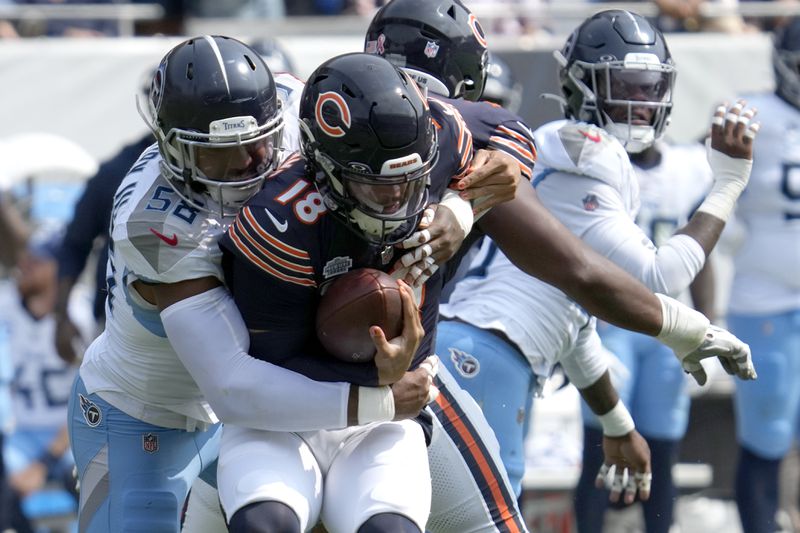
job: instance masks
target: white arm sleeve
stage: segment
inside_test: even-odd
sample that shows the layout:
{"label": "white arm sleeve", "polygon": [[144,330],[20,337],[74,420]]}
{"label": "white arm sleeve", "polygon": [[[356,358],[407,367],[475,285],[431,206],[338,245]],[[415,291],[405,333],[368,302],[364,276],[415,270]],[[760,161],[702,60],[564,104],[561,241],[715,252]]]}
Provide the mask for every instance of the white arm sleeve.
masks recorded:
{"label": "white arm sleeve", "polygon": [[571,351],[560,358],[558,362],[562,365],[565,373],[572,383],[579,389],[583,389],[595,383],[605,372],[608,368],[608,362],[599,336],[596,330],[596,320],[593,318],[588,325],[581,329],[575,346]]}
{"label": "white arm sleeve", "polygon": [[249,334],[233,299],[225,288],[218,287],[175,303],[161,312],[162,323],[172,346],[220,420],[224,423],[257,429],[279,431],[305,431],[346,427],[349,384],[318,382],[292,371],[257,359],[249,355]]}
{"label": "white arm sleeve", "polygon": [[569,180],[568,184],[547,183],[550,179],[546,180],[537,188],[544,203],[571,230],[584,240],[586,244],[621,267],[653,291],[673,295],[677,295],[687,288],[705,264],[705,254],[699,243],[687,235],[674,235],[658,249],[636,224],[620,194],[614,187],[597,179],[585,176],[568,175],[560,178]]}

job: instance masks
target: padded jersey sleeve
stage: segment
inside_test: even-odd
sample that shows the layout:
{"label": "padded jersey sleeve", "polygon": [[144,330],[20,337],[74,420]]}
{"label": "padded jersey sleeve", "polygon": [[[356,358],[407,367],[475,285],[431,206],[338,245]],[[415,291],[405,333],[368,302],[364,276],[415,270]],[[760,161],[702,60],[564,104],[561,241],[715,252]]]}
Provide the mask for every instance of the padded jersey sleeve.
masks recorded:
{"label": "padded jersey sleeve", "polygon": [[[174,216],[155,216],[151,213],[138,211],[128,219],[114,226],[112,235],[115,253],[122,257],[128,270],[137,278],[149,283],[174,283],[185,280],[211,276],[222,280],[221,261],[221,253],[218,247],[218,240],[224,227],[215,220],[207,220],[197,226],[188,224]],[[203,217],[202,213],[190,210],[187,205],[186,214],[193,213],[195,217]],[[205,232],[200,229],[203,225],[207,228]]]}
{"label": "padded jersey sleeve", "polygon": [[474,147],[478,149],[493,149],[503,151],[515,158],[519,165],[522,176],[530,181],[537,156],[536,146],[532,132],[520,117],[501,107],[487,102],[474,102],[463,100],[447,100],[460,114],[472,135]]}
{"label": "padded jersey sleeve", "polygon": [[[451,179],[454,180],[464,176],[469,171],[473,154],[473,135],[458,110],[453,106],[446,102],[436,99],[428,98],[434,125],[437,129],[440,154],[440,159],[437,166],[453,169]],[[438,172],[434,167],[434,174]],[[433,183],[434,190],[437,184]]]}
{"label": "padded jersey sleeve", "polygon": [[562,222],[588,245],[637,278],[653,291],[676,295],[688,286],[703,266],[705,257],[702,247],[691,237],[684,235],[675,235],[658,249],[635,223],[626,210],[625,202],[618,191],[608,183],[589,177],[557,172],[553,172],[539,182],[536,189],[542,201]]}

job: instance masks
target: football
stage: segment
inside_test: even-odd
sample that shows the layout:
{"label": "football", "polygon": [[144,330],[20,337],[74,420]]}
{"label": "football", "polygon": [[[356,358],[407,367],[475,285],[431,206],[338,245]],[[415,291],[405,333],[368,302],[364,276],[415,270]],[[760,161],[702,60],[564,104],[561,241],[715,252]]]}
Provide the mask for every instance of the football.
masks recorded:
{"label": "football", "polygon": [[378,270],[369,268],[362,268],[351,271],[336,278],[327,288],[320,300],[316,317],[316,329],[318,337],[323,346],[330,354],[344,361],[358,363],[371,361],[377,352],[369,332],[370,326],[376,325],[382,328],[388,340],[401,334],[403,325],[402,304],[398,282],[388,274]]}

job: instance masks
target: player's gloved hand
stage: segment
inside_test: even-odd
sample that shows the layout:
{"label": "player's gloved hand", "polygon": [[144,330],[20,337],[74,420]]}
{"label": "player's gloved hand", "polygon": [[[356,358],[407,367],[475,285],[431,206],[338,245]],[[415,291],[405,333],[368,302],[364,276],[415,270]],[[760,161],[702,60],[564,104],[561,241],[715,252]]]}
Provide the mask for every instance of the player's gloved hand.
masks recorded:
{"label": "player's gloved hand", "polygon": [[377,350],[374,361],[378,371],[379,385],[390,385],[400,380],[408,369],[424,335],[419,311],[415,301],[412,289],[403,280],[398,280],[403,309],[403,329],[400,336],[388,340],[380,327],[374,325],[370,329],[370,334]]}
{"label": "player's gloved hand", "polygon": [[[395,269],[405,269],[403,279],[412,286],[420,287],[438,270],[439,266],[451,258],[460,247],[472,224],[472,216],[471,207],[468,202],[455,196],[438,204],[432,204],[425,209],[417,231],[400,244],[401,248],[411,250],[398,259],[394,266]],[[465,225],[464,216],[469,219]],[[462,207],[453,203],[460,202]]]}
{"label": "player's gloved hand", "polygon": [[438,356],[429,356],[416,370],[406,372],[402,379],[391,386],[391,390],[394,398],[395,412],[394,421],[416,417],[425,406],[435,400],[439,393],[438,388],[432,384],[438,370]]}
{"label": "player's gloved hand", "polygon": [[597,474],[595,482],[596,488],[606,488],[610,489],[609,500],[613,502],[618,502],[624,491],[623,500],[625,504],[633,504],[638,491],[639,499],[643,501],[649,499],[652,478],[649,446],[643,437],[635,429],[623,436],[617,437],[603,436],[604,463]]}
{"label": "player's gloved hand", "polygon": [[712,357],[718,357],[726,371],[744,380],[757,379],[757,374],[753,365],[749,346],[727,331],[712,325],[704,315],[663,294],[656,294],[662,304],[662,329],[656,338],[672,349],[680,361],[683,369],[692,375],[699,385],[705,385],[707,377],[700,360]]}
{"label": "player's gloved hand", "polygon": [[746,103],[741,100],[729,108],[723,104],[718,107],[712,119],[711,135],[707,142],[707,154],[714,178],[713,187],[696,211],[707,213],[723,221],[727,221],[734,209],[737,200],[748,183],[752,167],[753,141],[760,126],[752,120],[757,111],[753,108],[743,109]]}
{"label": "player's gloved hand", "polygon": [[462,198],[473,201],[474,211],[476,218],[497,204],[513,199],[521,176],[521,172],[518,161],[512,156],[502,151],[481,149],[476,152],[472,160],[470,172],[456,183],[456,187],[461,193]]}
{"label": "player's gloved hand", "polygon": [[704,341],[694,350],[683,357],[682,364],[684,370],[692,374],[699,384],[703,385],[708,379],[700,361],[709,357],[717,356],[727,373],[738,377],[743,380],[753,380],[757,378],[757,374],[753,365],[750,347],[728,331],[710,324],[707,330]]}

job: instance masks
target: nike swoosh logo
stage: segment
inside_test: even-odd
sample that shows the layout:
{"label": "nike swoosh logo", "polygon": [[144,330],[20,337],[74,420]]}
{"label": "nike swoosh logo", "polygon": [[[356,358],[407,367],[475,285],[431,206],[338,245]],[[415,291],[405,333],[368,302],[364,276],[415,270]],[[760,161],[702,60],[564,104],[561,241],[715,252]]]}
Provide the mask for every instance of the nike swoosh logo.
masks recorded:
{"label": "nike swoosh logo", "polygon": [[595,132],[593,133],[588,132],[581,130],[578,131],[585,137],[591,141],[595,142],[596,143],[600,142],[601,140],[600,134]]}
{"label": "nike swoosh logo", "polygon": [[264,210],[271,221],[275,226],[277,230],[281,233],[286,232],[288,228],[288,223],[285,221],[280,221],[274,217],[274,215],[265,207]]}
{"label": "nike swoosh logo", "polygon": [[178,239],[177,234],[173,233],[172,237],[168,237],[153,228],[149,228],[150,232],[156,236],[170,246],[176,246],[178,243]]}

